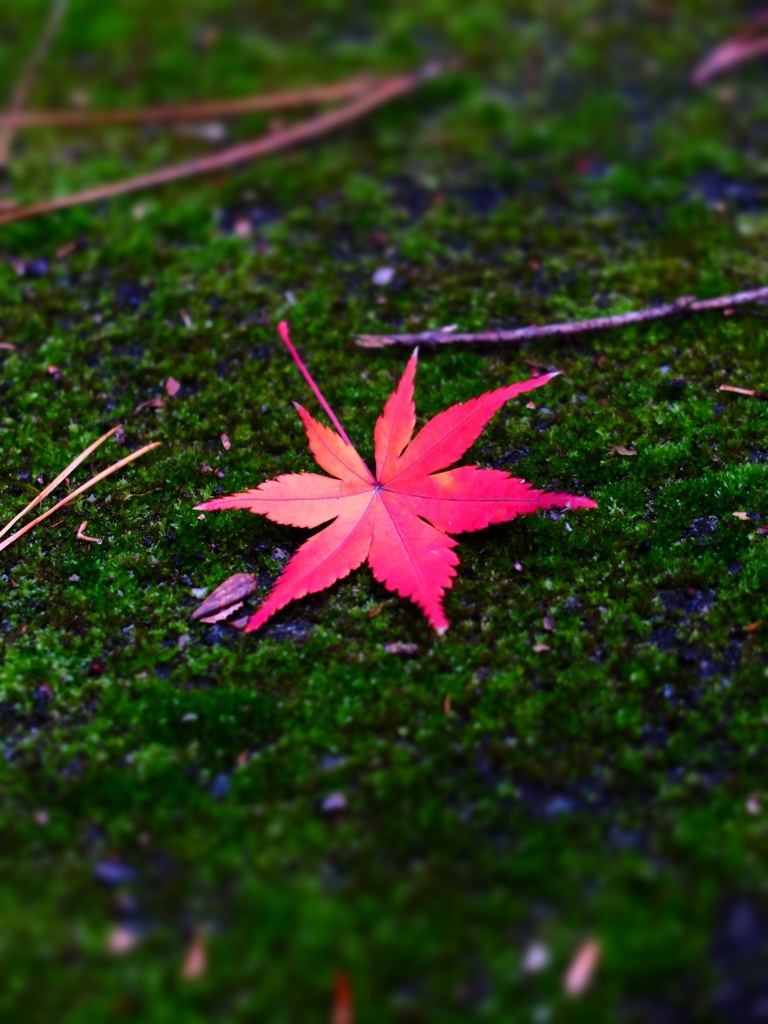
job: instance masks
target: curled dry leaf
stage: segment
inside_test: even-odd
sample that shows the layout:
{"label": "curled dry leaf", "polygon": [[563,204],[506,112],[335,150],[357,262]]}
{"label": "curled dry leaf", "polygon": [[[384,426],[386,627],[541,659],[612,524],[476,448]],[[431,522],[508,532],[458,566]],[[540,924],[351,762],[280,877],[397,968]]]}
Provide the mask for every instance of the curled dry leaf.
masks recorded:
{"label": "curled dry leaf", "polygon": [[258,585],[255,575],[248,573],[237,573],[228,578],[213,591],[190,616],[193,620],[200,619],[205,622],[217,621],[242,607],[243,601],[255,591]]}
{"label": "curled dry leaf", "polygon": [[594,940],[587,940],[577,950],[567,970],[564,980],[564,987],[567,994],[573,996],[580,996],[587,990],[592,981],[601,956],[601,945]]}
{"label": "curled dry leaf", "polygon": [[146,408],[161,409],[165,407],[165,400],[161,397],[157,396],[142,402],[134,408],[133,413],[135,415]]}
{"label": "curled dry leaf", "polygon": [[296,550],[269,596],[246,626],[246,633],[257,629],[289,602],[327,588],[367,561],[378,581],[420,607],[435,630],[443,634],[449,626],[442,604],[445,591],[450,588],[459,563],[452,534],[479,530],[543,508],[596,508],[594,500],[569,494],[543,492],[501,470],[469,465],[448,469],[461,459],[493,416],[512,398],[548,383],[556,374],[547,374],[491,391],[438,413],[415,434],[414,384],[418,352],[413,353],[399,384],[387,402],[374,430],[375,472],[371,471],[353,446],[289,339],[287,324],[279,324],[283,341],[335,426],[335,431],[316,421],[303,407],[297,406],[315,461],[328,475],[312,473],[285,474],[244,492],[208,501],[196,507],[201,511],[240,509],[267,516],[273,522],[305,528],[325,527]]}

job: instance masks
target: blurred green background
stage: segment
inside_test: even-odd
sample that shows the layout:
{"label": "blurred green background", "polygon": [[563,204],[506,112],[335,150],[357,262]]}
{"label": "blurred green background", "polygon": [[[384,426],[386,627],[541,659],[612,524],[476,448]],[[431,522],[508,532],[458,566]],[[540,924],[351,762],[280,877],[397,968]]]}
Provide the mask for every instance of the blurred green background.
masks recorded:
{"label": "blurred green background", "polygon": [[[228,173],[0,229],[0,338],[18,349],[0,352],[0,520],[7,521],[89,441],[122,419],[126,437],[93,460],[94,470],[155,439],[162,446],[0,555],[0,1017],[36,1022],[332,1022],[334,978],[349,979],[357,1022],[751,1022],[768,1013],[766,677],[766,608],[768,409],[761,401],[716,392],[720,384],[766,388],[764,310],[691,318],[559,343],[422,353],[416,400],[421,417],[530,373],[527,360],[564,370],[564,377],[500,412],[470,454],[481,465],[511,469],[540,487],[592,494],[597,512],[536,515],[461,539],[461,570],[445,604],[453,629],[439,639],[415,610],[360,570],[329,591],[293,604],[255,636],[188,621],[201,596],[236,571],[257,573],[259,602],[304,534],[239,512],[197,517],[196,502],[313,465],[291,401],[315,404],[273,330],[288,315],[296,343],[352,439],[370,457],[374,421],[406,362],[407,350],[361,351],[355,334],[456,324],[468,329],[599,315],[693,294],[704,297],[767,284],[766,66],[757,61],[697,91],[688,82],[693,65],[747,18],[747,6],[652,0],[504,3],[500,0],[277,4],[224,0],[73,0],[35,84],[32,107],[109,107],[221,98],[399,71],[458,56],[462,66],[341,134]],[[166,126],[18,134],[3,194],[33,202],[212,151],[207,139]],[[9,95],[48,14],[43,0],[5,0],[0,11],[0,96]],[[589,938],[603,951],[589,990],[568,997],[562,980],[576,950]],[[223,127],[230,142],[263,133],[271,118],[250,116]],[[74,532],[84,519],[102,546],[79,543]],[[184,977],[195,948],[206,950],[197,978]],[[409,658],[385,650],[393,642],[417,645]],[[396,272],[386,288],[371,279],[382,266]],[[183,384],[176,398],[164,396],[169,375]],[[163,395],[165,408],[135,407]]]}

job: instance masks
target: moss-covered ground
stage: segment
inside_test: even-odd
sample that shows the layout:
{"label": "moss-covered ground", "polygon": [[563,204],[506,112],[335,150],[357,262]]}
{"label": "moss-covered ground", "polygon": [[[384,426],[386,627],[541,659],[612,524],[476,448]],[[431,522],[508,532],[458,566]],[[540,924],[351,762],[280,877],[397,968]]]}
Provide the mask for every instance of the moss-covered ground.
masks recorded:
{"label": "moss-covered ground", "polygon": [[[768,283],[765,67],[758,64],[697,92],[687,85],[691,66],[747,14],[739,3],[717,12],[703,0],[585,0],[244,3],[233,0],[74,0],[34,92],[35,106],[121,105],[245,94],[462,56],[463,68],[339,135],[225,175],[1,229],[0,338],[18,349],[0,352],[0,520],[7,520],[84,445],[122,419],[126,438],[93,460],[94,469],[153,439],[164,445],[0,555],[0,1018],[28,1023],[121,1020],[150,1024],[328,1021],[334,975],[349,976],[359,1022],[748,1022],[768,1006],[768,598],[768,405],[716,391],[719,384],[768,386],[768,342],[762,310],[666,322],[565,343],[422,353],[417,394],[421,416],[528,374],[528,360],[561,368],[565,377],[498,414],[471,453],[479,464],[512,468],[539,486],[591,494],[598,512],[536,515],[462,539],[460,573],[446,603],[453,629],[439,639],[415,610],[359,571],[329,591],[292,605],[256,636],[188,621],[201,593],[239,570],[258,574],[260,600],[303,534],[239,512],[197,518],[196,502],[312,463],[291,400],[316,407],[273,330],[282,315],[349,434],[369,456],[373,423],[405,362],[406,350],[360,351],[355,333],[455,324],[468,328],[588,316],[693,294],[707,296]],[[206,143],[165,129],[20,136],[10,172],[15,197],[36,200],[205,151]],[[48,0],[4,0],[0,9],[0,92],[7,95],[44,19]],[[563,994],[563,972],[586,937],[604,950],[591,990],[578,999]],[[193,934],[204,936],[208,969],[194,981],[179,976]],[[133,414],[171,375],[183,384],[180,395]],[[547,946],[549,965],[526,974],[524,953],[534,941]],[[264,130],[264,118],[231,125],[233,140]],[[397,271],[387,289],[370,282],[382,265]],[[411,658],[385,651],[395,641],[418,645]],[[101,547],[76,540],[84,519]]]}

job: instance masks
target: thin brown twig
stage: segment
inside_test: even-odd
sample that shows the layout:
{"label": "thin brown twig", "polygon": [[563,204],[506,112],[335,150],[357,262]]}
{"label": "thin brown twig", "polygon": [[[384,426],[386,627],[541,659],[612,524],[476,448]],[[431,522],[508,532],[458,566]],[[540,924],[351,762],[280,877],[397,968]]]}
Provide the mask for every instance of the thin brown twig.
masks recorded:
{"label": "thin brown twig", "polygon": [[[8,112],[11,116],[20,114],[27,103],[35,78],[49,51],[66,10],[68,0],[53,0],[47,19],[36,46],[18,80],[9,103]],[[12,122],[0,124],[0,169],[7,166],[16,126]]]}
{"label": "thin brown twig", "polygon": [[118,471],[126,465],[159,446],[162,442],[154,442],[132,453],[93,477],[60,501],[56,505],[30,522],[0,543],[0,551],[5,549],[30,530],[105,478]]}
{"label": "thin brown twig", "polygon": [[310,141],[339,129],[363,117],[377,108],[412,91],[428,78],[432,77],[442,69],[433,65],[422,71],[387,79],[362,96],[343,106],[292,126],[229,148],[221,152],[157,170],[146,174],[0,214],[1,225],[77,206],[90,204],[156,186],[225,169]]}
{"label": "thin brown twig", "polygon": [[511,329],[492,329],[469,333],[456,332],[445,330],[433,330],[410,334],[360,335],[356,343],[363,348],[379,348],[399,344],[407,345],[434,344],[520,343],[530,340],[608,330],[677,316],[684,314],[723,310],[768,299],[768,287],[703,300],[688,296],[682,297],[670,303],[622,314],[590,319]]}
{"label": "thin brown twig", "polygon": [[31,502],[0,530],[0,538],[10,531],[16,523],[39,504],[63,482],[67,479],[70,473],[80,465],[107,440],[121,428],[121,424],[118,424],[96,440],[67,465],[63,471],[34,498]]}
{"label": "thin brown twig", "polygon": [[164,123],[232,117],[253,113],[275,112],[336,102],[362,95],[372,89],[377,82],[373,77],[359,77],[331,85],[230,99],[175,105],[161,105],[135,109],[91,110],[15,111],[0,115],[0,129],[11,127],[16,130],[39,128],[87,128],[129,125],[139,123]]}
{"label": "thin brown twig", "polygon": [[718,392],[728,392],[750,397],[754,397],[765,400],[768,399],[768,392],[764,391],[733,386],[724,384],[718,387]]}

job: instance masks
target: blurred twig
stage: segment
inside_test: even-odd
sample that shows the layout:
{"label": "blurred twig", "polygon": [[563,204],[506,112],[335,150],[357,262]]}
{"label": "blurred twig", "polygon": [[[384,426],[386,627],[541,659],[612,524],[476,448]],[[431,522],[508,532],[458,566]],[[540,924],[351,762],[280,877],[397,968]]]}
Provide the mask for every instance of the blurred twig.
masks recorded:
{"label": "blurred twig", "polygon": [[696,67],[692,73],[691,80],[694,85],[700,86],[732,67],[758,56],[768,53],[768,11],[761,11],[740,32],[715,47]]}
{"label": "blurred twig", "polygon": [[331,85],[224,100],[176,105],[164,105],[133,109],[99,110],[90,111],[76,110],[30,111],[19,110],[0,115],[0,130],[10,129],[17,130],[37,128],[88,128],[146,123],[162,123],[203,120],[263,112],[278,112],[301,107],[326,104],[356,97],[370,91],[376,83],[374,79],[360,77]]}
{"label": "blurred twig", "polygon": [[493,329],[469,333],[454,332],[450,330],[433,330],[410,334],[362,335],[357,338],[357,345],[367,348],[379,348],[399,344],[407,345],[430,344],[520,343],[528,340],[560,336],[566,336],[618,328],[635,324],[659,320],[684,314],[723,310],[768,299],[768,287],[702,300],[688,296],[679,298],[672,303],[612,316],[513,329]]}
{"label": "blurred twig", "polygon": [[149,173],[87,190],[67,196],[0,213],[0,225],[34,217],[69,208],[93,203],[160,185],[229,168],[324,136],[360,119],[377,108],[411,92],[426,80],[441,72],[444,66],[432,65],[417,72],[385,79],[363,95],[343,106],[300,123],[226,149],[218,153],[175,165],[165,167]]}
{"label": "blurred twig", "polygon": [[[8,108],[8,114],[12,116],[22,112],[27,103],[35,78],[49,51],[66,10],[68,0],[53,0],[46,23],[35,47],[15,86]],[[8,123],[0,123],[0,170],[6,169],[15,132],[15,127],[12,121]]]}

